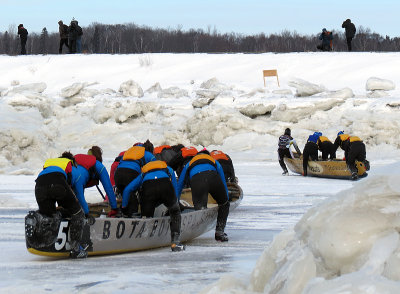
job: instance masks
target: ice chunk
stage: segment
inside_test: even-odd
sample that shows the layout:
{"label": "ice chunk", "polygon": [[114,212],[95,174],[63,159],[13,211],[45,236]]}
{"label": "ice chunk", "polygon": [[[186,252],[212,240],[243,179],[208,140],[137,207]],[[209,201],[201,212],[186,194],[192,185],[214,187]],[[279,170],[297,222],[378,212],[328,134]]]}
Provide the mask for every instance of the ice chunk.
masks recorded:
{"label": "ice chunk", "polygon": [[157,96],[159,97],[157,98],[178,98],[186,96],[190,96],[188,95],[188,91],[177,87],[171,87],[160,91]]}
{"label": "ice chunk", "polygon": [[326,89],[322,86],[316,85],[301,79],[294,79],[288,82],[289,87],[290,86],[296,88],[296,96],[300,97],[311,96],[322,92]]}
{"label": "ice chunk", "polygon": [[375,77],[372,77],[368,79],[366,83],[366,89],[367,91],[382,90],[386,91],[395,89],[395,85],[392,81]]}
{"label": "ice chunk", "polygon": [[267,115],[267,114],[270,115],[272,111],[273,110],[274,110],[276,106],[271,104],[272,105],[256,104],[250,104],[245,107],[240,109],[240,113],[247,116],[251,118],[254,118],[258,116]]}
{"label": "ice chunk", "polygon": [[139,84],[136,82],[132,80],[127,80],[129,81],[124,82],[120,85],[119,92],[122,93],[123,96],[128,97],[143,97],[144,95],[143,91]]}

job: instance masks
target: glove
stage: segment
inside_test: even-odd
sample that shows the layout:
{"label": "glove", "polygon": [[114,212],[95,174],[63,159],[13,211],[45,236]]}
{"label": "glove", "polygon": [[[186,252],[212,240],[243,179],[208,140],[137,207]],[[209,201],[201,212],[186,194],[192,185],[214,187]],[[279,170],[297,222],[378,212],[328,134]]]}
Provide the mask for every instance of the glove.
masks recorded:
{"label": "glove", "polygon": [[117,209],[111,209],[107,215],[109,217],[113,218],[117,217],[117,216],[119,212],[119,210]]}
{"label": "glove", "polygon": [[95,219],[92,215],[86,214],[85,215],[85,220],[89,225],[93,225],[95,223]]}

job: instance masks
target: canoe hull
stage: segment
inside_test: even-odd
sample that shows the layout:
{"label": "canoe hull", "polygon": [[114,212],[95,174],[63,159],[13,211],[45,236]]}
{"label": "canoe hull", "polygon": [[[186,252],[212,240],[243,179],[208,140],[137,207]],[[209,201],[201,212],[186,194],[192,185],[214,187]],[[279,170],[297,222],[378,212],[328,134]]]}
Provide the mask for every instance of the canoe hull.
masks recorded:
{"label": "canoe hull", "polygon": [[[89,244],[88,250],[88,255],[98,255],[113,254],[143,250],[165,246],[169,246],[171,241],[170,220],[169,216],[146,218],[89,218],[84,227],[82,239],[82,243]],[[38,229],[34,230],[38,223],[44,223],[34,218],[43,217],[35,212],[29,212],[25,220],[25,231],[26,243],[28,251],[34,254],[46,256],[61,257],[68,257],[71,249],[69,242],[69,219],[62,219],[60,215],[56,218],[48,219],[46,228]],[[191,240],[215,228],[218,210],[218,206],[211,204],[209,208],[203,210],[185,209],[181,214],[182,218],[181,223],[181,241],[183,242]],[[235,187],[240,194],[231,203],[231,210],[237,207],[241,201],[243,196],[242,189],[237,185]],[[42,232],[47,232],[48,236],[37,236]],[[49,225],[51,221],[55,222]]]}
{"label": "canoe hull", "polygon": [[[339,179],[351,179],[351,174],[344,160],[330,160],[326,161],[308,161],[307,174],[309,176]],[[284,160],[289,169],[293,172],[299,174],[303,174],[303,165],[302,158],[297,158],[291,159],[286,157]],[[367,176],[366,169],[365,165],[361,162],[356,161],[358,172],[358,177],[363,177]]]}

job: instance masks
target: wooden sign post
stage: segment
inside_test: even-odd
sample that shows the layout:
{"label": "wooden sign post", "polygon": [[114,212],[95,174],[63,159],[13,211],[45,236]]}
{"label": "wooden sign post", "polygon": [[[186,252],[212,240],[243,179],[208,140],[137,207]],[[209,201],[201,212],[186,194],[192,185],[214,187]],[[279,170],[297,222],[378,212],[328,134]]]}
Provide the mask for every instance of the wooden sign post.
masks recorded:
{"label": "wooden sign post", "polygon": [[279,88],[280,86],[278,76],[277,70],[275,69],[271,69],[273,70],[263,70],[264,88],[266,85],[265,77],[276,76]]}

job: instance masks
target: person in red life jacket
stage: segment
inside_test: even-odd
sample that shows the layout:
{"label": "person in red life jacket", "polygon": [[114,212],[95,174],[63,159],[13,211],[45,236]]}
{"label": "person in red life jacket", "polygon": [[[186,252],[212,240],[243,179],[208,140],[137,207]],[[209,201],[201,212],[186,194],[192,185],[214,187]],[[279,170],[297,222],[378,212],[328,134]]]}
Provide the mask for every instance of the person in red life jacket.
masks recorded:
{"label": "person in red life jacket", "polygon": [[77,168],[80,176],[74,184],[74,190],[86,216],[89,212],[89,208],[84,196],[84,189],[90,187],[97,185],[101,182],[104,189],[108,196],[108,200],[111,206],[111,210],[108,214],[109,217],[114,217],[118,214],[116,198],[110,180],[109,175],[106,168],[102,163],[102,151],[100,147],[96,146],[92,146],[92,148],[88,150],[88,154],[76,154],[74,157],[77,164]]}
{"label": "person in red life jacket", "polygon": [[141,186],[140,204],[142,217],[154,217],[155,208],[161,204],[164,204],[168,209],[170,217],[171,241],[171,251],[181,251],[185,249],[184,245],[180,243],[181,221],[181,213],[177,193],[177,183],[174,170],[167,165],[165,161],[155,160],[146,164],[141,168],[142,174],[135,179],[132,183],[132,190],[137,190]]}
{"label": "person in red life jacket", "polygon": [[123,216],[129,217],[138,212],[138,208],[139,202],[137,196],[140,181],[141,169],[144,165],[156,159],[152,153],[154,149],[153,144],[148,140],[141,146],[133,146],[126,151],[115,172],[114,178],[116,186],[120,193],[122,193],[122,202],[121,211]]}
{"label": "person in red life jacket", "polygon": [[178,154],[180,154],[180,150],[185,147],[181,144],[177,144],[172,146],[166,145],[159,146],[154,149],[154,156],[159,160],[165,161],[167,164],[169,166],[175,170],[179,167],[179,163],[176,160]]}
{"label": "person in red life jacket", "polygon": [[237,183],[237,177],[236,179],[233,163],[230,157],[225,153],[219,150],[213,150],[210,154],[211,158],[212,157],[219,162],[223,169],[225,177],[225,179],[227,183],[232,182]]}
{"label": "person in red life jacket", "polygon": [[279,137],[278,146],[278,160],[281,167],[283,171],[282,175],[289,175],[286,165],[284,161],[284,157],[293,158],[294,158],[292,151],[290,150],[290,146],[293,145],[299,155],[301,155],[300,149],[298,147],[296,142],[291,136],[291,130],[290,128],[286,128],[284,134]]}
{"label": "person in red life jacket", "polygon": [[163,160],[161,154],[164,150],[168,150],[173,148],[169,145],[161,145],[156,147],[155,146],[153,153],[157,160]]}
{"label": "person in red life jacket", "polygon": [[[197,155],[198,151],[195,147],[191,146],[187,147],[181,147],[177,152],[177,153],[171,161],[170,165],[176,172],[179,178],[184,166],[196,155]],[[178,149],[178,148],[183,145],[179,144],[178,144],[176,148]]]}
{"label": "person in red life jacket", "polygon": [[309,136],[309,137],[305,146],[303,150],[303,176],[307,176],[307,172],[308,162],[310,158],[313,162],[318,160],[318,147],[317,143],[318,139],[322,133],[318,132],[314,132],[314,134]]}
{"label": "person in red life jacket", "polygon": [[344,131],[340,131],[339,133],[338,131],[337,137],[333,145],[333,151],[336,152],[339,146],[344,151],[345,159],[344,157],[345,161],[347,158],[349,146],[349,141],[348,140],[350,136],[349,134],[345,134]]}
{"label": "person in red life jacket", "polygon": [[368,171],[369,169],[369,162],[367,166],[366,159],[366,150],[365,145],[361,139],[359,137],[355,136],[351,136],[347,139],[348,143],[346,146],[347,146],[348,150],[347,154],[346,161],[348,167],[351,172],[351,176],[352,180],[354,180],[358,179],[358,170],[355,162],[356,160],[362,162],[366,165]]}
{"label": "person in red life jacket", "polygon": [[195,210],[199,210],[207,208],[208,194],[211,194],[218,204],[218,213],[215,234],[215,240],[223,242],[228,241],[228,235],[224,232],[229,212],[230,205],[228,191],[223,170],[219,162],[210,156],[208,150],[203,150],[193,157],[192,160],[185,165],[179,178],[177,195],[179,199],[186,180],[189,179],[192,194],[192,198]]}
{"label": "person in red life jacket", "polygon": [[42,170],[37,177],[35,187],[35,195],[39,208],[39,213],[51,218],[56,212],[56,203],[64,209],[71,218],[69,227],[70,243],[72,249],[70,253],[70,258],[87,258],[87,253],[86,251],[87,245],[81,244],[81,242],[85,218],[83,210],[70,185],[72,181],[72,188],[75,188],[73,180],[79,177],[79,172],[74,166],[73,155],[69,152],[64,152],[62,156],[58,158],[52,158],[46,160]]}
{"label": "person in red life jacket", "polygon": [[336,151],[334,150],[334,146],[332,142],[325,136],[320,135],[317,142],[318,148],[322,153],[322,160],[327,160],[328,158],[332,160],[336,158]]}

